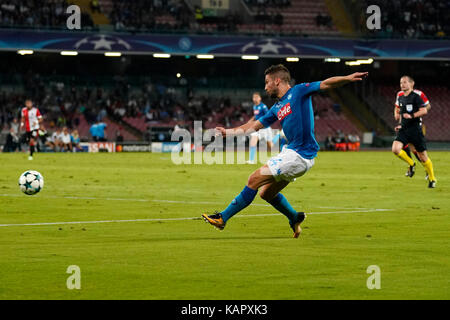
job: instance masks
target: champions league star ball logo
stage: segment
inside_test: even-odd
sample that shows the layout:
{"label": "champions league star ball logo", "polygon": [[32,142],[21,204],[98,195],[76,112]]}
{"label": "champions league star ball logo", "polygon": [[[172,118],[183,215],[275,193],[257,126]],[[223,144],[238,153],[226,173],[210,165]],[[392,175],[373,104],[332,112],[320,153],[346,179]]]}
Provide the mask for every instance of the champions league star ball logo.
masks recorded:
{"label": "champions league star ball logo", "polygon": [[109,51],[114,50],[129,50],[133,47],[131,45],[122,39],[117,37],[106,35],[97,35],[95,36],[85,37],[77,42],[74,46],[75,49],[86,50],[105,50]]}
{"label": "champions league star ball logo", "polygon": [[242,53],[265,54],[294,54],[298,53],[298,49],[294,46],[288,42],[270,38],[268,39],[260,40],[251,42],[247,44],[241,48]]}

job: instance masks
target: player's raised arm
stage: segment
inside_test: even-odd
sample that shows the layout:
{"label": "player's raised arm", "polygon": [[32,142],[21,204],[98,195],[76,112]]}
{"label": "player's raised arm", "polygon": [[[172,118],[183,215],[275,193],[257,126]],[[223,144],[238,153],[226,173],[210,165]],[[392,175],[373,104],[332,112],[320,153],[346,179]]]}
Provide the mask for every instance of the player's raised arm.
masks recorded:
{"label": "player's raised arm", "polygon": [[254,118],[252,118],[246,123],[238,127],[227,129],[226,129],[222,127],[216,127],[217,134],[222,134],[223,136],[240,135],[245,135],[250,130],[258,131],[264,127],[262,123],[258,120],[254,120]]}
{"label": "player's raised arm", "polygon": [[320,90],[326,90],[336,88],[352,82],[354,82],[361,81],[368,76],[368,72],[358,72],[347,76],[338,76],[329,78],[321,82],[320,86]]}

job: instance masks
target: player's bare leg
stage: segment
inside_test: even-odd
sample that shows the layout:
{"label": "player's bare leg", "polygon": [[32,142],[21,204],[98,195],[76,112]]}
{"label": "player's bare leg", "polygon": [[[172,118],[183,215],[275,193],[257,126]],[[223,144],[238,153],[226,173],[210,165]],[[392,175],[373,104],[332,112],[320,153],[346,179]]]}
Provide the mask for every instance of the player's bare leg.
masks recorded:
{"label": "player's bare leg", "polygon": [[392,145],[392,152],[396,155],[398,155],[402,149],[403,149],[404,145],[402,142],[398,141],[394,141]]}
{"label": "player's bare leg", "polygon": [[262,199],[266,201],[270,201],[290,183],[287,181],[282,180],[278,182],[276,181],[271,182],[262,186],[259,190],[259,195]]}
{"label": "player's bare leg", "polygon": [[251,188],[255,190],[257,190],[265,185],[275,182],[275,178],[272,175],[267,165],[264,165],[253,172],[249,177],[247,185]]}
{"label": "player's bare leg", "polygon": [[402,142],[398,141],[394,141],[392,147],[392,152],[398,157],[409,164],[409,177],[413,177],[415,172],[415,163],[407,154],[403,149],[404,144]]}

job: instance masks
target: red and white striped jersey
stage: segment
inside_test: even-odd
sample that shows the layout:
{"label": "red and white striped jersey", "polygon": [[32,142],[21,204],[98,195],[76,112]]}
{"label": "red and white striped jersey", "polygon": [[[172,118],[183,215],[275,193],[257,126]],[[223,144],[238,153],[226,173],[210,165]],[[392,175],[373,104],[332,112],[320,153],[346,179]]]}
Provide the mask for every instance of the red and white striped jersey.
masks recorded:
{"label": "red and white striped jersey", "polygon": [[41,113],[40,112],[37,108],[33,107],[33,108],[29,110],[25,107],[24,107],[21,112],[22,121],[23,121],[26,131],[29,132],[34,130],[38,130],[40,126],[39,125],[39,121],[42,117]]}

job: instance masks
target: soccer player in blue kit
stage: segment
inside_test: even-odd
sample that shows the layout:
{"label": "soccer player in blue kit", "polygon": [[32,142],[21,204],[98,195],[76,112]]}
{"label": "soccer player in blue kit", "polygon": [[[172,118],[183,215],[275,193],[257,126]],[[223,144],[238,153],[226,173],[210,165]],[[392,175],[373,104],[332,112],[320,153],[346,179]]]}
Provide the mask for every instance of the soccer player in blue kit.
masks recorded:
{"label": "soccer player in blue kit", "polygon": [[262,128],[266,128],[278,120],[280,121],[288,143],[278,155],[272,158],[264,165],[251,174],[246,185],[239,195],[233,200],[225,210],[212,215],[202,214],[203,219],[218,229],[223,230],[228,220],[237,213],[247,207],[254,199],[259,189],[259,196],[288,218],[290,226],[294,233],[294,238],[298,238],[301,232],[300,224],[304,221],[306,216],[304,212],[297,212],[280,192],[284,188],[291,182],[305,174],[314,164],[314,160],[320,147],[314,137],[314,119],[311,95],[315,92],[339,87],[348,83],[361,81],[368,76],[368,72],[359,72],[346,76],[331,77],[323,81],[304,83],[291,87],[291,78],[289,70],[282,64],[269,67],[265,72],[265,90],[270,97],[278,99],[266,115],[258,120],[251,119],[245,124],[235,128],[227,129],[217,126],[216,131],[223,136],[243,135],[250,130],[257,131]]}
{"label": "soccer player in blue kit", "polygon": [[[272,130],[269,125],[269,128],[261,129],[257,132],[251,133],[250,146],[249,150],[250,152],[248,164],[255,164],[256,162],[255,160],[258,140],[264,140],[268,147],[272,150],[273,146],[273,141],[272,143],[273,137]],[[254,104],[253,107],[253,114],[254,112],[253,120],[258,120],[263,117],[269,112],[269,110],[266,105],[262,103],[262,99],[260,93],[254,92],[252,99]]]}

